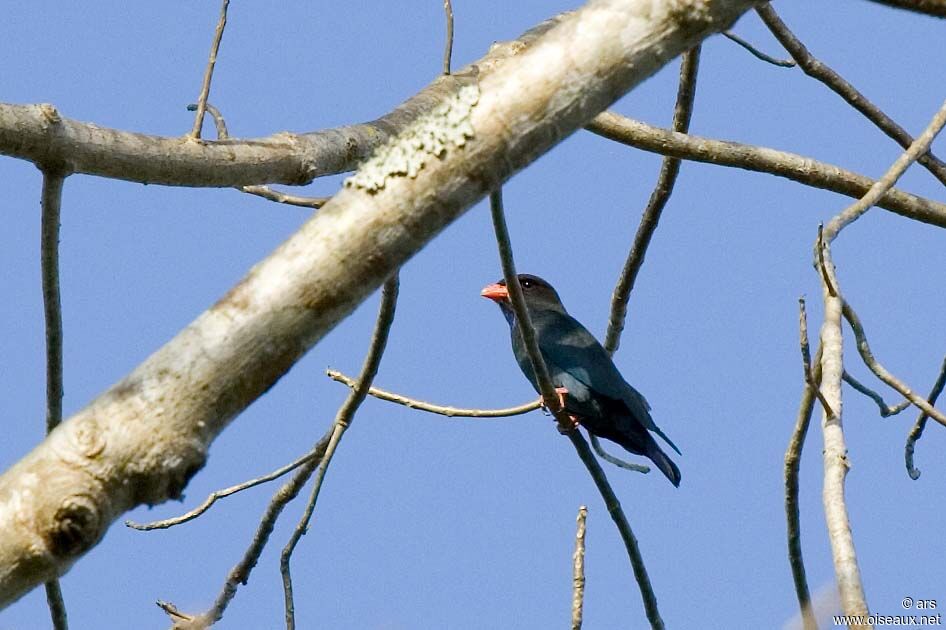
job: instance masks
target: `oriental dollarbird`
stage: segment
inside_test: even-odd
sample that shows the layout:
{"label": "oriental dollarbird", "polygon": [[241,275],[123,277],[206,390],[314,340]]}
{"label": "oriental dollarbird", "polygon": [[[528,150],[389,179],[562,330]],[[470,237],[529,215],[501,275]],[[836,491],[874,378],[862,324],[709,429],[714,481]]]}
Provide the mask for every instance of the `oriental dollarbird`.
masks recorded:
{"label": "oriental dollarbird", "polygon": [[[584,326],[568,314],[554,288],[545,280],[529,274],[518,274],[518,279],[535,332],[540,351],[565,410],[573,419],[592,434],[615,442],[631,453],[648,457],[675,486],[679,486],[681,475],[678,468],[661,449],[650,432],[657,434],[676,452],[681,452],[657,426],[650,415],[650,407],[643,395],[626,382],[604,348]],[[481,295],[497,303],[510,326],[513,350],[519,366],[536,391],[540,391],[511,303],[504,279],[483,288]]]}

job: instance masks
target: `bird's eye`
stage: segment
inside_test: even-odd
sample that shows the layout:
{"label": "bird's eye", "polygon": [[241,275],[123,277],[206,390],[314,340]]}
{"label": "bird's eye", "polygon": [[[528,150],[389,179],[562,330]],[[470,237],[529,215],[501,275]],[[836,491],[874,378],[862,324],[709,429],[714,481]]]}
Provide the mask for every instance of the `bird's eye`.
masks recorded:
{"label": "bird's eye", "polygon": [[534,283],[532,280],[526,279],[521,281],[521,287],[525,289],[528,289],[533,287]]}

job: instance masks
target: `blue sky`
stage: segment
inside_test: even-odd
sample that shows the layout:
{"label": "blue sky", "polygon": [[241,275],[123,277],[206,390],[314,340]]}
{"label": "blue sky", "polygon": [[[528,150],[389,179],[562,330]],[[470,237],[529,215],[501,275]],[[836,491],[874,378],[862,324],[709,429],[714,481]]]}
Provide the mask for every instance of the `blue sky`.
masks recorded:
{"label": "blue sky", "polygon": [[[782,463],[802,387],[797,341],[797,297],[808,295],[813,334],[820,320],[820,288],[810,254],[817,226],[847,205],[848,199],[760,174],[685,162],[634,292],[617,365],[653,406],[655,420],[681,448],[682,486],[605,466],[639,540],[667,627],[778,628],[797,612],[785,550]],[[641,601],[619,537],[574,450],[541,412],[504,420],[450,420],[369,399],[347,432],[326,479],[313,525],[297,550],[293,566],[299,627],[370,629],[551,627],[568,623],[575,514],[580,504],[588,504],[586,628],[646,627]],[[309,212],[225,190],[187,190],[76,176],[65,181],[61,245],[65,344],[65,415],[74,413],[186,325],[307,219]],[[224,111],[233,136],[312,130],[376,118],[427,84],[441,68],[442,4],[332,2],[232,3],[210,100]],[[9,5],[0,28],[0,101],[16,103],[51,102],[67,117],[153,134],[188,133],[219,5],[215,2],[152,4],[32,2]],[[499,408],[535,397],[512,358],[505,321],[478,290],[501,276],[487,206],[479,203],[405,266],[396,320],[376,384],[443,404]],[[661,159],[580,132],[511,180],[503,191],[519,268],[551,280],[572,314],[603,337],[611,291],[654,181]],[[844,414],[851,461],[848,500],[868,600],[874,613],[898,614],[903,596],[946,601],[946,566],[938,549],[945,524],[943,428],[932,422],[915,455],[924,475],[914,483],[904,473],[903,444],[915,412],[881,420],[873,403],[846,389]],[[140,533],[118,525],[61,580],[73,627],[167,627],[153,600],[166,599],[191,612],[207,608],[247,544],[275,485],[226,499],[197,521],[165,532]],[[791,150],[877,178],[901,150],[826,88],[801,73],[761,63],[721,36],[704,45],[692,133]],[[946,352],[945,235],[876,208],[841,235],[833,250],[845,295],[860,314],[879,360],[919,391],[927,391]],[[918,134],[946,96],[944,23],[857,0],[799,0],[776,7],[801,40],[912,133]],[[374,295],[220,436],[183,502],[130,512],[134,520],[160,519],[190,509],[211,491],[269,471],[303,453],[325,430],[348,390],[323,376],[329,366],[354,374],[363,359],[378,303]],[[39,274],[39,171],[30,163],[0,158],[7,229],[0,238],[0,288],[8,298],[0,312],[0,415],[4,420],[0,470],[9,467],[42,438],[44,427],[43,321]],[[572,3],[456,2],[455,68],[479,58],[495,40],[509,39]],[[278,554],[303,506],[289,507],[260,563],[229,609],[220,628],[269,628],[283,624]],[[803,545],[813,592],[830,586],[833,573],[821,506],[821,430],[813,425],[801,467]],[[677,79],[675,62],[614,106],[623,115],[669,125]],[[42,588],[0,613],[2,630],[49,626]],[[924,169],[913,167],[901,182],[911,192],[942,200],[942,189]],[[734,30],[777,56],[781,50],[752,13]],[[874,386],[847,336],[847,369]],[[308,194],[331,195],[341,180],[330,177],[310,185]]]}

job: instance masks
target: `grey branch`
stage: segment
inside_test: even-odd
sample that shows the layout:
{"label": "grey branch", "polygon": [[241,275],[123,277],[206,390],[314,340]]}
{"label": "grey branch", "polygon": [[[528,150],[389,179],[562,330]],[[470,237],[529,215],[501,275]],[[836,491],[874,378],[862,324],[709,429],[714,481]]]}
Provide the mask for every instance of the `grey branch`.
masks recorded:
{"label": "grey branch", "polygon": [[158,605],[173,619],[173,630],[205,630],[221,619],[224,612],[235,595],[239,586],[248,582],[250,574],[257,563],[273,531],[275,524],[286,505],[294,499],[302,489],[323,457],[329,441],[332,430],[330,429],[311,450],[309,459],[297,469],[295,475],[278,490],[264,512],[254,536],[243,557],[228,573],[224,585],[210,609],[198,615],[191,615],[180,612],[173,604],[159,600]]}
{"label": "grey branch", "polygon": [[581,630],[583,615],[583,607],[585,584],[585,576],[584,565],[587,506],[581,505],[578,512],[575,550],[573,556],[573,594],[571,612],[571,630]]}
{"label": "grey branch", "polygon": [[303,514],[280,555],[280,567],[284,588],[285,617],[287,630],[295,630],[294,603],[290,567],[291,557],[301,537],[307,532],[309,523],[314,512],[327,469],[343,435],[354,419],[356,412],[367,396],[371,383],[376,376],[394,318],[399,290],[399,277],[396,273],[384,283],[378,315],[369,348],[356,384],[338,411],[334,420],[331,437],[318,469],[311,494]]}
{"label": "grey branch", "polygon": [[[862,94],[851,84],[832,69],[812,55],[800,40],[785,25],[770,4],[766,3],[755,10],[766,25],[799,65],[806,74],[821,82],[841,97],[845,102],[872,122],[882,131],[906,150],[913,142],[913,138],[900,126]],[[919,158],[919,162],[925,167],[942,183],[946,186],[946,165],[931,153],[924,151]]]}
{"label": "grey branch", "polygon": [[[368,390],[368,394],[379,399],[405,406],[409,408],[450,417],[487,418],[500,418],[524,414],[541,408],[542,404],[541,399],[513,407],[497,409],[481,409],[444,406],[426,402],[377,388],[372,387]],[[357,381],[335,370],[330,369],[325,372],[331,379],[344,384],[351,388],[355,387]]]}
{"label": "grey branch", "polygon": [[[66,175],[60,168],[48,167],[43,170],[43,179],[41,199],[41,273],[45,320],[47,393],[46,434],[60,424],[62,416],[63,378],[63,336],[60,289],[59,246],[62,192]],[[67,630],[68,626],[66,609],[59,580],[55,577],[44,584],[54,630]]]}
{"label": "grey branch", "polygon": [[[656,127],[610,112],[605,112],[594,119],[587,129],[603,137],[643,150],[690,160],[772,174],[800,183],[855,198],[861,198],[876,181],[869,178],[833,165],[795,154],[757,146],[684,134]],[[889,189],[877,202],[878,206],[908,218],[940,227],[946,227],[946,205],[932,201],[895,189]]]}
{"label": "grey branch", "polygon": [[924,131],[870,188],[863,197],[834,216],[823,230],[819,225],[815,261],[822,279],[825,316],[821,331],[822,357],[822,376],[821,391],[834,413],[833,418],[826,409],[822,423],[824,442],[824,471],[823,502],[840,598],[844,613],[850,615],[867,615],[869,610],[861,579],[844,493],[844,481],[850,466],[843,431],[842,415],[843,341],[841,326],[842,313],[852,326],[862,358],[880,378],[937,420],[946,424],[946,418],[882,368],[871,356],[864,332],[853,309],[844,301],[831,256],[831,244],[841,231],[864,214],[890,190],[902,173],[920,156],[924,154],[935,136],[946,122],[946,102]]}
{"label": "grey branch", "polygon": [[[920,476],[920,470],[914,467],[914,454],[915,444],[923,434],[928,416],[926,413],[921,411],[915,423],[908,436],[905,448],[905,462],[908,473],[912,480],[917,480]],[[944,359],[939,375],[931,390],[927,399],[930,405],[934,405],[946,385],[946,359]]]}
{"label": "grey branch", "polygon": [[778,59],[763,52],[757,48],[751,43],[730,31],[723,31],[723,35],[746,50],[751,54],[760,60],[778,67],[788,68],[795,67],[796,63],[792,60]]}
{"label": "grey branch", "polygon": [[632,463],[611,455],[604,450],[597,436],[589,434],[592,449],[604,460],[620,468],[644,474],[648,474],[650,471],[650,466]]}
{"label": "grey branch", "polygon": [[[812,608],[811,599],[802,552],[800,518],[798,501],[800,464],[801,456],[812,416],[816,394],[820,394],[821,366],[822,353],[820,345],[812,365],[807,327],[807,318],[804,299],[799,299],[799,335],[800,347],[803,360],[804,380],[805,385],[795,424],[784,458],[784,467],[786,530],[788,554],[796,595],[798,600],[805,630],[817,630],[818,626]],[[823,408],[827,411],[828,407],[822,402]]]}
{"label": "grey branch", "polygon": [[946,0],[871,0],[880,4],[937,17],[946,18]]}
{"label": "grey branch", "polygon": [[[611,103],[710,34],[725,29],[756,2],[749,0],[681,0],[665,4],[642,0],[592,0],[584,7],[540,26],[515,43],[495,46],[474,70],[438,79],[424,95],[431,107],[418,119],[415,101],[410,124],[311,219],[207,311],[115,385],[63,423],[0,478],[0,608],[37,585],[63,573],[101,539],[111,524],[132,507],[178,498],[191,477],[204,465],[211,442],[244,408],[270,388],[293,364],[449,223],[500,184],[587,123]],[[300,139],[295,135],[256,144],[245,142],[150,139],[63,121],[52,107],[0,106],[0,152],[36,159],[61,157],[73,170],[142,181],[228,186],[273,182],[275,170],[289,183],[305,182],[318,172],[347,167],[368,146],[357,142],[342,157],[332,148],[328,167],[310,151],[272,151],[274,142],[290,150]],[[442,139],[426,151],[414,149],[419,133]],[[234,570],[225,592],[235,588],[248,569],[244,564]],[[551,64],[546,55],[551,49],[563,53]],[[412,168],[394,158],[409,155]],[[537,89],[511,89],[526,83]]]}
{"label": "grey branch", "polygon": [[882,396],[859,381],[853,376],[845,370],[842,376],[843,380],[857,391],[863,394],[875,402],[879,409],[880,416],[886,418],[898,414],[911,405],[910,400],[905,400],[892,407],[886,404]]}
{"label": "grey branch", "polygon": [[220,45],[227,20],[227,13],[229,0],[223,0],[219,18],[216,28],[198,100],[193,128],[190,136],[195,139],[200,138],[204,115],[207,108],[207,103],[214,69]]}
{"label": "grey branch", "polygon": [[157,529],[166,529],[193,520],[211,508],[218,500],[279,478],[308,462],[316,456],[316,452],[311,450],[294,461],[269,473],[221,490],[214,491],[199,505],[193,509],[179,516],[146,523],[140,523],[129,520],[124,521],[126,526],[140,531],[149,531]]}
{"label": "grey branch", "polygon": [[882,365],[874,357],[869,345],[864,328],[858,316],[850,304],[845,301],[843,305],[843,315],[850,325],[855,336],[858,351],[865,364],[879,379],[902,395],[921,410],[925,414],[946,427],[946,414],[933,407],[931,403],[918,395],[905,383],[893,375]]}
{"label": "grey branch", "polygon": [[[641,219],[631,247],[613,292],[607,332],[603,346],[612,356],[619,347],[627,311],[627,305],[638,274],[643,264],[647,249],[658,224],[661,214],[671,195],[680,169],[680,158],[664,156],[657,181]],[[700,47],[695,47],[684,55],[681,64],[678,89],[672,124],[674,132],[684,133],[688,131],[693,109],[700,54]]]}
{"label": "grey branch", "polygon": [[[267,185],[255,185],[251,186],[242,186],[237,188],[242,192],[260,197],[274,202],[315,209],[321,208],[328,201],[328,197],[315,198],[293,195],[274,190]],[[207,112],[211,114],[214,121],[218,140],[225,140],[230,138],[225,120],[220,110],[208,102],[206,106]],[[198,105],[191,105],[187,109],[196,109]]]}
{"label": "grey branch", "polygon": [[451,64],[454,36],[454,17],[451,0],[443,0],[443,4],[445,13],[446,24],[445,45],[443,56],[443,74],[448,76],[451,72]]}
{"label": "grey branch", "polygon": [[658,609],[655,595],[635,536],[619,502],[600,465],[582,436],[562,406],[538,346],[536,335],[525,302],[521,286],[518,281],[513,255],[513,251],[503,210],[501,193],[498,189],[490,194],[490,205],[496,239],[507,289],[516,316],[518,327],[528,353],[532,368],[538,382],[543,403],[556,418],[560,431],[568,436],[593,479],[624,542],[641,595],[648,620],[654,630],[662,630],[664,625]]}

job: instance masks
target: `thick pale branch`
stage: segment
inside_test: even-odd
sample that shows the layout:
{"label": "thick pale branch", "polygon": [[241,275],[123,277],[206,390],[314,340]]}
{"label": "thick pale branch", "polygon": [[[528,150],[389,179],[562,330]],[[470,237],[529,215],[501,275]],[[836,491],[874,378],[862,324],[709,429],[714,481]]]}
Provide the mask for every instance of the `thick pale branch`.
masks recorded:
{"label": "thick pale branch", "polygon": [[[607,138],[643,150],[690,160],[772,174],[807,185],[860,199],[876,181],[833,165],[795,154],[762,147],[689,135],[655,127],[611,112],[605,112],[594,119],[586,129]],[[875,202],[878,206],[908,218],[946,228],[946,205],[923,198],[895,189],[890,189]]]}
{"label": "thick pale branch", "polygon": [[822,373],[821,394],[834,413],[834,418],[826,408],[822,424],[824,440],[824,474],[823,499],[827,528],[833,556],[837,584],[843,611],[849,615],[866,615],[869,610],[861,579],[845,498],[845,477],[850,466],[843,432],[842,413],[843,346],[841,326],[842,312],[854,330],[862,357],[880,378],[895,388],[912,402],[941,422],[946,418],[881,368],[871,356],[862,329],[854,311],[846,304],[840,290],[831,256],[831,243],[844,228],[860,217],[890,190],[902,173],[926,151],[933,139],[946,122],[946,102],[924,131],[869,190],[856,202],[834,216],[824,229],[819,226],[815,260],[822,279],[825,316],[821,331],[822,355]]}
{"label": "thick pale branch", "polygon": [[[478,73],[443,78],[457,89],[365,165],[346,187],[224,297],[126,377],[56,429],[41,444],[0,477],[0,606],[5,606],[39,583],[63,572],[100,540],[111,523],[132,507],[178,497],[189,479],[203,466],[210,443],[240,411],[271,387],[301,356],[440,231],[491,190],[593,118],[616,99],[713,32],[723,30],[755,3],[750,0],[680,0],[668,4],[645,0],[593,0],[584,7],[542,27],[527,46],[517,42],[515,54],[483,61]],[[92,143],[68,144],[69,133],[115,135],[62,121],[52,108],[0,108],[0,151],[38,158],[59,155],[75,171],[80,160],[120,176],[149,163],[132,149],[141,139],[126,137],[126,169],[114,149]],[[214,177],[214,167],[196,158],[212,154],[225,172],[234,145],[179,140],[189,159],[174,162],[176,177],[204,185]],[[285,162],[293,182],[313,175],[313,171]],[[15,133],[7,117],[13,112],[27,116]],[[262,183],[243,180],[235,182],[219,178],[216,185]],[[183,171],[196,166],[204,176],[185,176]],[[154,158],[154,148],[138,147]]]}

